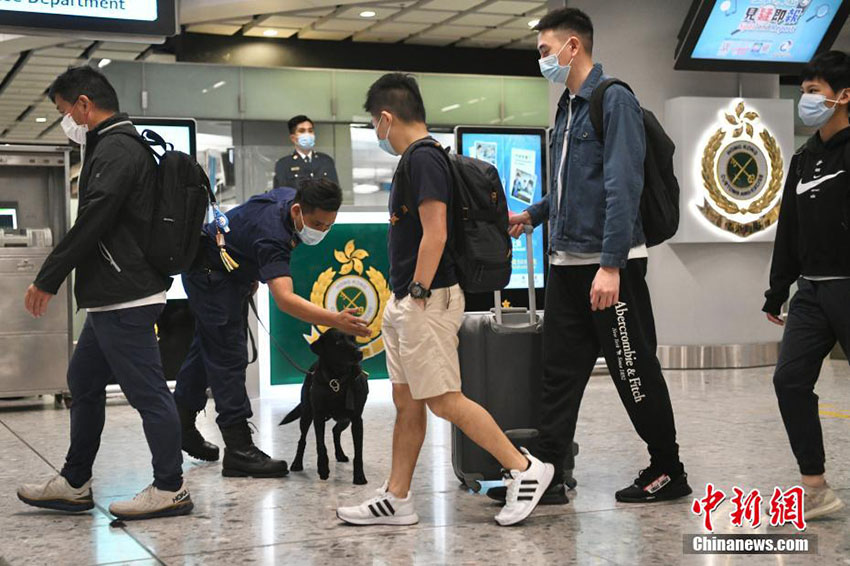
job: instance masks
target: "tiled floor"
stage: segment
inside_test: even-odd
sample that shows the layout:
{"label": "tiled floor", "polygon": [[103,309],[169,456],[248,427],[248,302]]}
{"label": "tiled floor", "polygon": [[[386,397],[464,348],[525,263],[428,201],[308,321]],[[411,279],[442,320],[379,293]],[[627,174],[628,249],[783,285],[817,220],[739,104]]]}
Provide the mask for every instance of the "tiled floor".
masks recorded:
{"label": "tiled floor", "polygon": [[[14,488],[21,482],[48,477],[61,467],[68,436],[68,413],[49,404],[0,403],[0,565],[169,564],[314,564],[318,565],[545,564],[850,564],[850,528],[846,509],[833,519],[810,524],[806,532],[819,536],[818,556],[684,556],[682,535],[702,533],[702,520],[690,513],[691,498],[672,504],[631,506],[615,503],[612,492],[628,484],[647,459],[607,376],[594,376],[587,391],[577,435],[581,448],[576,473],[579,485],[568,506],[541,508],[523,526],[503,529],[492,521],[498,508],[485,497],[460,490],[450,464],[449,427],[433,419],[415,481],[421,524],[410,528],[354,528],[340,525],[333,512],[338,504],[358,501],[380,485],[388,469],[391,424],[394,414],[385,381],[374,383],[366,414],[366,472],[371,484],[364,490],[351,484],[351,464],[332,464],[331,480],[323,483],[316,478],[312,437],[308,449],[307,471],[279,480],[224,479],[218,465],[186,461],[184,468],[196,507],[190,517],[133,523],[112,529],[106,509],[112,500],[130,495],[150,483],[150,460],[136,412],[118,399],[110,402],[107,425],[95,472],[96,511],[77,516],[40,512],[18,502]],[[703,494],[708,481],[730,493],[733,485],[770,494],[775,486],[788,487],[798,480],[772,390],[770,369],[740,371],[668,372],[667,377],[675,408],[683,457],[696,493]],[[850,503],[850,370],[846,362],[828,362],[819,383],[830,481]],[[290,460],[294,452],[298,426],[277,427],[277,422],[293,405],[284,401],[256,402],[257,443],[270,453]],[[730,527],[728,504],[713,514],[717,532],[753,532]],[[220,443],[211,402],[206,416],[201,415],[201,429],[211,439]],[[774,529],[762,526],[758,532],[794,533],[793,527]]]}

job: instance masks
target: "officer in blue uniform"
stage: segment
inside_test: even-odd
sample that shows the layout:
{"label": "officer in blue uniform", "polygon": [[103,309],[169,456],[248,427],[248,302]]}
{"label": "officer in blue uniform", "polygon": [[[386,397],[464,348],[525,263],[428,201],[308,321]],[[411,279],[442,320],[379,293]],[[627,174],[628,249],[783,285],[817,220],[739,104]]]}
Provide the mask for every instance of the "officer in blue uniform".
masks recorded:
{"label": "officer in blue uniform", "polygon": [[294,293],[290,264],[291,255],[300,244],[317,245],[335,222],[343,197],[338,185],[325,179],[311,179],[300,184],[298,189],[278,188],[254,197],[224,215],[217,211],[216,221],[205,226],[198,257],[192,269],[183,276],[183,283],[196,324],[193,342],[178,376],[174,394],[182,427],[182,449],[192,457],[208,461],[218,460],[219,448],[205,440],[195,426],[196,414],[206,406],[206,388],[210,386],[218,415],[217,420],[225,445],[222,474],[234,477],[282,477],[288,473],[286,462],[272,459],[253,444],[248,422],[252,411],[245,384],[248,361],[247,342],[247,313],[249,299],[255,293],[259,281],[268,284],[277,308],[310,324],[333,327],[358,336],[371,334],[364,320],[355,316],[355,310],[332,312],[315,305]]}
{"label": "officer in blue uniform", "polygon": [[299,182],[305,179],[326,179],[338,184],[339,182],[333,158],[326,154],[314,151],[315,141],[314,125],[311,119],[304,115],[298,115],[289,120],[288,124],[291,142],[295,147],[293,153],[278,160],[275,166],[274,187],[297,187]]}

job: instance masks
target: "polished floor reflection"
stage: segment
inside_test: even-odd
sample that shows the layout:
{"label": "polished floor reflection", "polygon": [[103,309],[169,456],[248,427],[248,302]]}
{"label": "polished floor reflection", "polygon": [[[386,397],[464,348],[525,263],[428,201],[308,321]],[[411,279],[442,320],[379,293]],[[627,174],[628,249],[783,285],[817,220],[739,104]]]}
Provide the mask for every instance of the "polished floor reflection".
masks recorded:
{"label": "polished floor reflection", "polygon": [[[691,499],[671,504],[630,506],[614,502],[613,491],[628,484],[647,459],[607,376],[595,376],[587,389],[577,435],[581,448],[576,473],[579,484],[568,506],[541,508],[522,526],[504,529],[492,520],[499,509],[486,498],[460,489],[451,469],[449,428],[433,419],[414,483],[421,523],[414,527],[353,528],[340,525],[333,513],[338,504],[356,502],[381,484],[389,467],[390,432],[394,415],[386,382],[375,382],[366,411],[365,470],[370,483],[365,489],[352,485],[351,464],[332,464],[330,481],[320,482],[315,473],[315,445],[311,434],[304,471],[279,480],[223,479],[218,465],[186,461],[184,470],[196,507],[191,517],[131,523],[114,529],[106,509],[111,501],[132,495],[150,482],[150,460],[137,413],[120,399],[110,400],[107,425],[95,471],[96,510],[78,517],[37,511],[18,502],[14,488],[21,482],[50,476],[61,466],[68,439],[68,412],[37,401],[0,402],[0,565],[168,564],[229,565],[252,564],[378,565],[437,564],[624,564],[850,564],[850,513],[845,509],[834,518],[810,524],[807,533],[818,535],[818,556],[684,556],[682,535],[702,533],[702,520],[690,512]],[[667,372],[683,456],[694,490],[702,496],[708,481],[730,493],[733,485],[770,494],[775,486],[788,487],[798,480],[772,389],[770,368],[751,371]],[[830,482],[850,504],[850,371],[846,362],[827,362],[819,386]],[[256,402],[257,443],[270,454],[290,460],[294,453],[298,426],[277,427],[277,423],[294,405],[286,400]],[[715,532],[754,532],[731,527],[727,502],[714,514]],[[211,402],[207,414],[200,415],[200,428],[211,439],[220,443]],[[794,533],[794,527],[770,528],[763,525],[758,532]]]}

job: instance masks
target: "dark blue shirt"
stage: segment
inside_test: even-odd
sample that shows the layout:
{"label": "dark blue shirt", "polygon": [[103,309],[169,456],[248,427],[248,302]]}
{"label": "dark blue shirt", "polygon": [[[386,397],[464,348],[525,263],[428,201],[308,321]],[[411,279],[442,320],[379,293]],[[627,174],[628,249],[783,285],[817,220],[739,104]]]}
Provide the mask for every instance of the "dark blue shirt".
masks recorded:
{"label": "dark blue shirt", "polygon": [[[290,276],[290,259],[292,250],[300,243],[289,211],[296,195],[295,190],[290,188],[277,188],[266,193],[252,197],[245,203],[227,212],[230,231],[225,236],[227,251],[240,266],[232,275],[246,280],[266,282],[279,277]],[[211,261],[216,269],[223,268],[217,248],[208,240],[207,245],[211,247]],[[214,241],[216,230],[214,223],[205,225],[204,230]]]}
{"label": "dark blue shirt", "polygon": [[[399,186],[398,178],[394,178],[389,203],[390,213],[393,219],[389,228],[388,247],[390,266],[390,283],[397,298],[401,299],[408,294],[408,288],[413,281],[418,257],[419,248],[423,235],[422,224],[417,214],[404,213],[400,212],[406,202],[414,203],[417,207],[426,200],[436,200],[447,204],[447,223],[448,241],[451,241],[452,220],[451,209],[453,187],[451,173],[446,159],[440,148],[424,146],[417,149],[409,155],[409,170],[408,188],[411,192],[407,199]],[[450,287],[458,282],[454,265],[449,253],[445,250],[430,288],[435,289]]]}

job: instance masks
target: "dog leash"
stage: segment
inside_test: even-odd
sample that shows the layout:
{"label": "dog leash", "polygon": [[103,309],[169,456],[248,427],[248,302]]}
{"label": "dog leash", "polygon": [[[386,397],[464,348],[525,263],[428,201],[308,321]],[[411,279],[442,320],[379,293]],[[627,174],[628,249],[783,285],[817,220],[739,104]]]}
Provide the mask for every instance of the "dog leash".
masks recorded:
{"label": "dog leash", "polygon": [[[306,375],[308,371],[295,362],[270,332],[259,316],[253,296],[249,297],[249,305],[254,314],[259,326],[265,331],[276,350],[285,358],[290,365],[298,371]],[[256,358],[256,349],[254,346],[255,360]],[[252,343],[253,346],[253,335],[251,335]],[[249,328],[249,335],[250,333],[250,326]]]}

